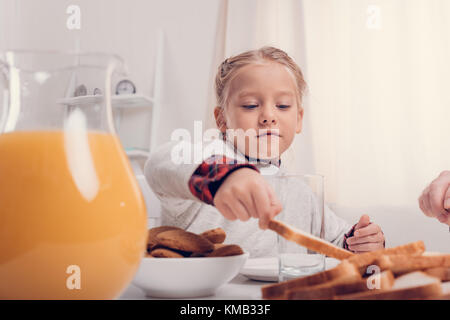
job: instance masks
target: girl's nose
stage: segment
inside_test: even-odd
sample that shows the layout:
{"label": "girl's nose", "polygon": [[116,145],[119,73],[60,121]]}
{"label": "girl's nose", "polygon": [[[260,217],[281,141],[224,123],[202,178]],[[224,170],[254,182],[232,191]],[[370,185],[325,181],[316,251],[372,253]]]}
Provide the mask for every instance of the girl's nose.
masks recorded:
{"label": "girl's nose", "polygon": [[276,124],[277,122],[275,114],[270,106],[265,108],[263,108],[263,111],[260,116],[260,124],[265,126],[268,125]]}

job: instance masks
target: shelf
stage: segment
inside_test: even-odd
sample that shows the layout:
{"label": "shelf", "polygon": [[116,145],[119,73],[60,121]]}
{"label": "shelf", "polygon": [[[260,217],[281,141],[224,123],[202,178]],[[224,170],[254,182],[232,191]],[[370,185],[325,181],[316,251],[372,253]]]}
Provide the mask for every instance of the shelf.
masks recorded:
{"label": "shelf", "polygon": [[144,158],[148,158],[150,154],[147,150],[131,148],[125,148],[125,151],[128,157],[131,158],[140,158],[138,157]]}
{"label": "shelf", "polygon": [[[122,95],[112,95],[112,107],[117,108],[140,108],[145,107],[150,108],[154,102],[153,98],[138,94],[126,94]],[[87,95],[78,97],[68,98],[58,100],[57,103],[65,105],[73,105],[96,104],[103,102],[103,95]]]}

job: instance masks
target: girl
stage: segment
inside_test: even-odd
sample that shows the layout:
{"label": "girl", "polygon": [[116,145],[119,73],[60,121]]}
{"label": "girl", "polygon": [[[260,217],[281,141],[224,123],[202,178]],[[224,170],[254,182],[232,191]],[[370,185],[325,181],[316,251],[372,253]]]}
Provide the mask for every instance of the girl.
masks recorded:
{"label": "girl", "polygon": [[[225,60],[218,69],[215,83],[217,106],[214,111],[217,126],[223,138],[203,143],[204,150],[201,163],[174,163],[174,150],[188,142],[174,141],[161,146],[151,155],[145,166],[145,174],[149,184],[161,202],[162,225],[174,225],[198,234],[209,229],[222,227],[228,236],[226,242],[238,244],[253,257],[276,256],[276,237],[274,232],[266,231],[269,221],[282,211],[283,205],[278,198],[275,190],[289,201],[305,207],[312,192],[297,184],[286,186],[269,182],[269,173],[276,169],[275,175],[285,175],[279,156],[290,147],[296,133],[301,133],[303,116],[302,99],[306,85],[300,68],[284,51],[271,47],[264,47],[258,50],[248,51]],[[384,236],[379,226],[370,222],[369,217],[365,215],[353,227],[333,213],[329,208],[325,208],[325,240],[355,252],[364,252],[384,248]],[[311,233],[317,234],[317,230],[311,230],[315,217],[314,209],[301,211],[311,213],[284,212],[283,221]]]}

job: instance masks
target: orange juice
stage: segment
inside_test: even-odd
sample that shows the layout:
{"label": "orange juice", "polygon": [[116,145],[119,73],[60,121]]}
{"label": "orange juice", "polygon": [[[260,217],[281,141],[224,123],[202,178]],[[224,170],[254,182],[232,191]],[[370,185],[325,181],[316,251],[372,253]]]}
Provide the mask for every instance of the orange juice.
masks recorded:
{"label": "orange juice", "polygon": [[98,184],[93,198],[86,198],[73,176],[79,175],[78,179],[84,180],[83,172],[73,173],[70,165],[64,131],[19,131],[0,135],[0,299],[106,299],[117,298],[134,276],[145,250],[147,229],[145,205],[134,176],[117,137],[110,134],[95,132],[87,132],[88,148]]}

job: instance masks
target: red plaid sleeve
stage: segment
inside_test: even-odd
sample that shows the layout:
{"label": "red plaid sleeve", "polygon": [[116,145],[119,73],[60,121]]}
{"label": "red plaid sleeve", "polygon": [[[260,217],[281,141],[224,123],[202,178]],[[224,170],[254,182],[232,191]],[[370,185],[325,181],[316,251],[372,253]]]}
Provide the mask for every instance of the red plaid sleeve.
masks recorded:
{"label": "red plaid sleeve", "polygon": [[237,169],[246,167],[259,171],[257,167],[248,163],[242,163],[238,164],[235,160],[226,157],[222,155],[214,155],[201,163],[191,177],[188,183],[191,193],[196,197],[207,204],[214,205],[213,201],[215,194],[226,177]]}
{"label": "red plaid sleeve", "polygon": [[349,251],[351,251],[348,247],[347,240],[348,238],[353,237],[356,225],[357,224],[353,225],[353,226],[348,233],[344,234],[343,248]]}

